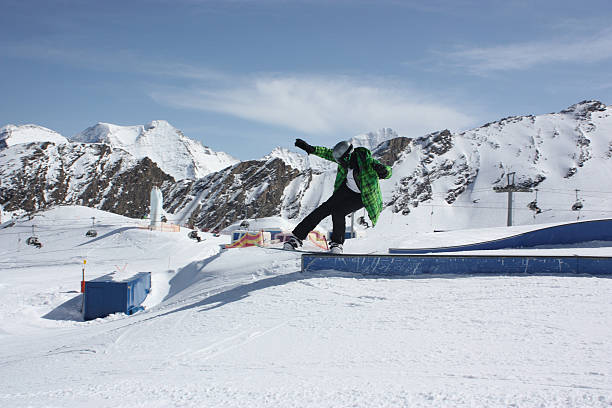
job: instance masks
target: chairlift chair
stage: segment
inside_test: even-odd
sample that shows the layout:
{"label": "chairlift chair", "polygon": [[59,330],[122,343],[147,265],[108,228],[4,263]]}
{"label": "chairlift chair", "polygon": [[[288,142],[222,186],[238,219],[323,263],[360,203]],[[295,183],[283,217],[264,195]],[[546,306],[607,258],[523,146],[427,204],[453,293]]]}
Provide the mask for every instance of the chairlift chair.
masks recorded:
{"label": "chairlift chair", "polygon": [[538,189],[535,189],[535,199],[526,206],[531,210],[535,212],[535,214],[539,214],[543,211],[538,207],[537,202]]}
{"label": "chairlift chair", "polygon": [[189,238],[191,239],[198,240],[196,241],[201,242],[202,238],[201,238],[196,230],[192,230],[188,235]]}
{"label": "chairlift chair", "polygon": [[95,217],[91,217],[92,219],[92,227],[91,229],[87,231],[85,235],[92,238],[97,236],[97,231],[94,229]]}
{"label": "chairlift chair", "polygon": [[578,195],[579,190],[577,188],[576,191],[576,202],[571,206],[572,211],[579,211],[583,208],[583,204],[579,198]]}
{"label": "chairlift chair", "polygon": [[28,245],[33,246],[39,249],[42,247],[42,243],[38,240],[38,238],[35,234],[35,227],[36,226],[32,225],[32,236],[31,236],[27,238],[26,243]]}
{"label": "chairlift chair", "polygon": [[42,243],[40,242],[36,236],[32,236],[28,238],[27,237],[26,244],[32,246],[33,246],[39,249],[42,247]]}
{"label": "chairlift chair", "polygon": [[533,200],[535,201],[530,202],[527,206],[530,210],[534,211],[536,214],[540,214],[542,211],[537,205],[537,201]]}
{"label": "chairlift chair", "polygon": [[364,226],[365,228],[369,228],[370,226],[366,219],[365,220],[365,216],[360,216],[358,219],[358,224]]}

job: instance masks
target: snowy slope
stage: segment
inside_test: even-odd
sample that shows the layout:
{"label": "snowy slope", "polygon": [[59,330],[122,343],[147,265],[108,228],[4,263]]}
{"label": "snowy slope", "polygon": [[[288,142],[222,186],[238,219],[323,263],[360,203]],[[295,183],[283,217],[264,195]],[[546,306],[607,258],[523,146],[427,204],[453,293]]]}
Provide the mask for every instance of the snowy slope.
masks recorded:
{"label": "snowy slope", "polygon": [[187,137],[167,122],[162,120],[157,120],[143,126],[121,126],[105,123],[99,123],[74,136],[71,140],[87,143],[106,143],[115,148],[119,148],[127,151],[137,158],[149,157],[165,172],[172,176],[177,180],[186,179],[197,179],[236,163],[238,160],[223,152],[216,152],[198,142]]}
{"label": "snowy slope", "polygon": [[0,149],[19,144],[39,142],[49,142],[57,144],[63,144],[69,142],[66,138],[54,131],[38,125],[24,125],[18,126],[9,124],[0,128]]}
{"label": "snowy slope", "polygon": [[308,155],[303,152],[297,153],[284,148],[277,147],[269,154],[265,156],[262,160],[268,160],[276,158],[280,159],[293,168],[297,169],[301,172],[309,171],[310,170],[317,173],[336,171],[337,165],[329,161],[320,158],[314,155]]}
{"label": "snowy slope", "polygon": [[[175,234],[138,229],[139,221],[83,207],[59,207],[0,231],[0,406],[21,407],[170,407],[245,407],[293,406],[426,407],[604,407],[612,405],[612,332],[608,329],[612,323],[611,279],[580,277],[489,277],[385,279],[331,272],[315,275],[300,274],[298,255],[256,248],[219,251],[219,244],[229,239],[202,234],[206,240],[199,244],[187,238],[187,229]],[[117,275],[150,270],[153,275],[153,291],[146,303],[147,309],[130,317],[119,314],[88,322],[79,320],[80,296],[77,292],[84,258],[88,280],[115,270]],[[380,229],[390,246],[398,245],[402,227],[392,226]],[[382,246],[380,235],[346,243],[349,248]],[[45,245],[39,250],[22,243],[33,230]],[[444,239],[460,241],[480,235],[478,229]],[[96,217],[97,240],[84,237],[91,224],[91,217]],[[591,248],[603,255],[609,248]]]}

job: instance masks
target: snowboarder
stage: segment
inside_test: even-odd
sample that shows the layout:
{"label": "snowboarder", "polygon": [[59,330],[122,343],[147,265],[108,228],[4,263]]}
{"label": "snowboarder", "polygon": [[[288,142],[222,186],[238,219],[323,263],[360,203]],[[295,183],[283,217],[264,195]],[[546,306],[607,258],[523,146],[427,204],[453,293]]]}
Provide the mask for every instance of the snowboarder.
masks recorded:
{"label": "snowboarder", "polygon": [[346,215],[365,207],[373,227],[376,223],[383,205],[379,182],[379,178],[386,179],[391,177],[392,171],[391,167],[384,165],[372,157],[370,150],[363,147],[353,148],[352,144],[346,141],[338,142],[333,149],[319,146],[312,146],[301,139],[296,139],[295,146],[305,151],[338,164],[337,173],[332,196],[302,220],[292,232],[292,237],[284,244],[284,248],[292,250],[298,249],[308,234],[312,230],[325,218],[330,215],[332,216],[333,229],[330,245],[330,253],[342,253],[346,226],[345,219]]}

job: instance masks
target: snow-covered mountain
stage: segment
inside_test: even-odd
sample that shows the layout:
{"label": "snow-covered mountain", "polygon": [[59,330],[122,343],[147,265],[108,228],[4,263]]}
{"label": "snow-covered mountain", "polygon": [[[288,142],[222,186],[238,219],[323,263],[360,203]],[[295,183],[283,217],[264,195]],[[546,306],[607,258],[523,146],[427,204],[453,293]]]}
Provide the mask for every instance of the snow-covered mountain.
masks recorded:
{"label": "snow-covered mountain", "polygon": [[149,157],[155,163],[165,172],[177,180],[186,179],[197,179],[206,175],[237,163],[237,159],[224,152],[217,152],[185,136],[182,132],[163,120],[157,120],[145,125],[133,126],[121,126],[105,123],[99,123],[79,133],[72,138],[73,141],[85,143],[105,143],[114,148],[122,149],[130,153],[137,158]]}
{"label": "snow-covered mountain", "polygon": [[[494,187],[504,187],[509,180],[521,187],[535,189],[530,193],[515,193],[514,225],[612,216],[612,189],[605,187],[612,174],[612,108],[597,101],[584,101],[557,113],[505,118],[468,131],[455,133],[445,130],[418,137],[403,137],[388,129],[355,137],[352,143],[372,148],[374,157],[393,167],[392,179],[380,181],[385,205],[379,223],[404,223],[409,231],[499,226],[506,224],[507,196],[494,192]],[[160,171],[144,185],[135,186],[144,180],[137,165],[123,165],[120,179],[112,165],[102,165],[110,154],[122,157],[122,163],[140,163],[127,149],[162,136],[164,125],[158,124],[150,129],[116,129],[109,125],[101,125],[81,134],[80,140],[103,144],[29,145],[14,146],[0,151],[0,202],[9,211],[23,207],[19,191],[28,191],[38,198],[28,200],[28,210],[58,204],[83,204],[97,207],[116,199],[117,195],[106,197],[111,186],[117,191],[147,190],[153,182],[162,185],[165,210],[178,221],[205,228],[223,228],[241,219],[277,216],[296,222],[330,196],[335,176],[335,164],[316,157],[279,148],[260,160],[239,162],[195,180],[187,178],[177,181],[153,159],[147,165]],[[89,202],[79,195],[63,193],[66,184],[75,191],[88,187],[95,199]],[[145,193],[142,200],[130,214],[144,214],[149,203]],[[572,206],[577,201],[584,205],[581,211],[573,211]],[[45,164],[37,167],[29,165],[42,157]],[[50,186],[61,192],[53,196],[49,194]],[[107,146],[94,154],[92,146]],[[114,210],[121,214],[128,214],[123,206]]]}
{"label": "snow-covered mountain", "polygon": [[51,142],[57,144],[63,144],[68,142],[68,140],[57,132],[41,126],[31,124],[18,126],[10,124],[0,128],[0,149],[6,148],[18,144],[38,142]]}
{"label": "snow-covered mountain", "polygon": [[[392,213],[411,214],[410,223],[422,226],[429,223],[435,229],[436,217],[455,220],[441,228],[459,228],[466,225],[479,226],[493,226],[505,223],[507,195],[495,193],[492,188],[506,186],[509,177],[517,186],[538,189],[537,204],[543,212],[538,214],[526,207],[529,203],[536,200],[536,193],[515,193],[515,224],[571,220],[580,217],[612,217],[612,189],[606,187],[612,173],[612,108],[597,101],[584,101],[558,113],[535,116],[509,117],[466,132],[454,133],[444,131],[411,140],[394,168],[393,186],[385,185],[383,189],[386,203]],[[585,206],[581,213],[570,210],[577,199]]]}
{"label": "snow-covered mountain", "polygon": [[33,212],[50,207],[69,203],[92,207],[137,218],[142,216],[148,212],[150,192],[152,185],[162,186],[168,183],[174,183],[174,179],[159,169],[157,165],[148,158],[138,159],[120,149],[115,149],[105,144],[93,144],[71,143],[56,144],[49,142],[37,143],[19,144],[0,151],[0,202],[6,211],[22,211]]}

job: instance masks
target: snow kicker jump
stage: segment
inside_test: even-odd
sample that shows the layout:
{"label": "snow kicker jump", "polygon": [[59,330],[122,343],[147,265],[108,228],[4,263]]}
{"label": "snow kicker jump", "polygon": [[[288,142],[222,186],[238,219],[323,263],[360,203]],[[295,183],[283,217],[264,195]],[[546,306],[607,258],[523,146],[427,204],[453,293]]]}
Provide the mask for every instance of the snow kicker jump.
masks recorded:
{"label": "snow kicker jump", "polygon": [[592,220],[576,222],[546,227],[523,233],[494,240],[455,246],[424,248],[389,248],[389,254],[417,254],[485,250],[492,250],[522,248],[531,248],[540,246],[555,245],[570,245],[593,241],[608,241],[612,242],[612,219],[604,219],[600,220]]}

